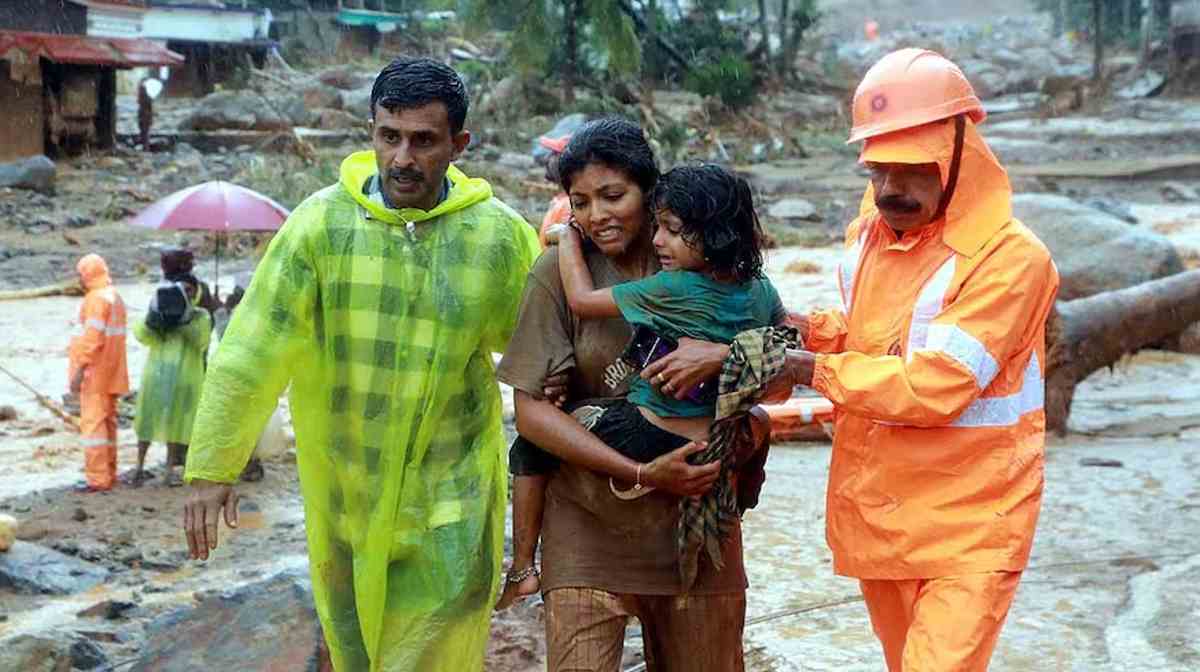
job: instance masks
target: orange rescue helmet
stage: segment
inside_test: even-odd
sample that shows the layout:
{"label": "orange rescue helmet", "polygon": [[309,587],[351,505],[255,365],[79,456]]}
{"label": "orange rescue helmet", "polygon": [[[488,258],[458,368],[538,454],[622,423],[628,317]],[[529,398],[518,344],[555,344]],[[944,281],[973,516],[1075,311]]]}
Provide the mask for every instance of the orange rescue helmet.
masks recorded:
{"label": "orange rescue helmet", "polygon": [[965,114],[977,125],[985,119],[986,113],[973,88],[959,67],[946,58],[932,51],[915,48],[904,48],[886,55],[870,68],[857,88],[852,105],[853,125],[847,144],[886,134]]}

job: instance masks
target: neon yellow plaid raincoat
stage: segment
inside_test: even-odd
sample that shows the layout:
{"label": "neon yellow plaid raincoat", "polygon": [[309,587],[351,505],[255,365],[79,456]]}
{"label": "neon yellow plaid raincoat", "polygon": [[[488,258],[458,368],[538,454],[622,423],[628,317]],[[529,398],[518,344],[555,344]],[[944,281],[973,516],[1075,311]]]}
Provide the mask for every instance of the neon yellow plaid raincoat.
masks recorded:
{"label": "neon yellow plaid raincoat", "polygon": [[386,210],[363,195],[363,185],[376,171],[373,152],[359,152],[342,162],[340,183],[310,196],[295,210],[271,244],[209,368],[184,477],[233,483],[250,456],[256,440],[289,380],[315,601],[336,669],[342,672],[467,672],[481,669],[502,554],[506,483],[500,397],[490,353],[503,350],[513,329],[526,275],[540,249],[534,230],[516,213],[493,197],[489,184],[450,167],[448,198],[432,210]]}

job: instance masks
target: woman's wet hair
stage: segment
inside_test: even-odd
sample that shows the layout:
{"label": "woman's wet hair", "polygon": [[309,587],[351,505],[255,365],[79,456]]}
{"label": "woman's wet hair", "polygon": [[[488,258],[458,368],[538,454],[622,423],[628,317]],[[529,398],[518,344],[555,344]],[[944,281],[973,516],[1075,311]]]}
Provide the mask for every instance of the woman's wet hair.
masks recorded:
{"label": "woman's wet hair", "polygon": [[429,58],[398,57],[389,63],[376,77],[370,97],[370,115],[373,120],[378,106],[392,112],[420,107],[435,102],[442,102],[446,108],[451,132],[456,134],[462,131],[465,124],[469,103],[465,84],[456,71],[445,64]]}
{"label": "woman's wet hair", "polygon": [[759,278],[762,272],[764,234],[755,210],[751,189],[747,181],[717,164],[701,164],[676,167],[661,176],[650,199],[656,210],[669,210],[683,222],[679,234],[687,243],[700,251],[713,275],[731,277],[739,283]]}
{"label": "woman's wet hair", "polygon": [[619,117],[608,117],[589,122],[574,133],[558,162],[559,178],[564,191],[569,193],[573,179],[590,164],[598,163],[622,172],[648,195],[653,189],[660,176],[653,152],[640,126],[627,119]]}

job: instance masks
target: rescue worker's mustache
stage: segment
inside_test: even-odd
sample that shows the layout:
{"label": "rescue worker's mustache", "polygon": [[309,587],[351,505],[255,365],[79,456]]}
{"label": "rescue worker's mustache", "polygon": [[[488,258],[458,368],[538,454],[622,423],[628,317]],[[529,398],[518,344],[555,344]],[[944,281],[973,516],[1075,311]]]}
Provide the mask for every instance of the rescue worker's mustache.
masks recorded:
{"label": "rescue worker's mustache", "polygon": [[915,200],[901,195],[892,195],[876,199],[876,205],[881,210],[900,213],[913,213],[918,212],[921,208],[921,204]]}
{"label": "rescue worker's mustache", "polygon": [[419,171],[411,169],[392,169],[388,171],[388,177],[393,180],[400,181],[417,182],[422,181],[424,177],[422,173]]}

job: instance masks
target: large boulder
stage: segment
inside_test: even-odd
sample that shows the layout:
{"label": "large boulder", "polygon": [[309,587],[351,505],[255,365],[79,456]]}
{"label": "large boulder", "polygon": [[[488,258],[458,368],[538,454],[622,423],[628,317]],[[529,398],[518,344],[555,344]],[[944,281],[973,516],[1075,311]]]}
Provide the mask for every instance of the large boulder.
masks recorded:
{"label": "large boulder", "polygon": [[818,221],[822,218],[816,207],[811,202],[801,198],[785,198],[769,206],[767,213],[770,217],[783,220],[801,220]]}
{"label": "large boulder", "polygon": [[326,70],[320,73],[317,78],[324,85],[345,91],[350,91],[372,86],[374,82],[375,76],[355,65],[343,65]]}
{"label": "large boulder", "polygon": [[130,668],[132,672],[188,672],[196,670],[297,670],[316,669],[317,650],[322,638],[307,578],[301,574],[286,573],[224,593],[205,596],[197,606],[185,607],[167,614],[147,626],[147,643],[138,661]]}
{"label": "large boulder", "polygon": [[1127,223],[1109,214],[1062,196],[1043,194],[1021,194],[1013,198],[1014,215],[1034,231],[1050,250],[1061,276],[1060,299],[1067,300],[1130,286],[1184,271],[1180,256],[1170,241],[1163,236]]}
{"label": "large boulder", "polygon": [[373,87],[369,85],[360,88],[344,92],[342,96],[343,100],[343,104],[342,109],[352,114],[357,115],[364,119],[370,118],[371,112],[370,100]]}
{"label": "large boulder", "polygon": [[335,88],[327,86],[315,85],[307,88],[301,93],[305,106],[311,109],[325,108],[340,109],[344,106],[343,93]]}
{"label": "large boulder", "polygon": [[317,128],[329,130],[348,129],[361,129],[365,130],[367,117],[356,115],[341,109],[325,108],[327,109],[313,109],[317,116],[316,124]]}
{"label": "large boulder", "polygon": [[[285,113],[277,110],[276,106],[259,94],[251,91],[224,91],[211,94],[201,99],[191,113],[181,124],[186,129],[202,131],[219,130],[288,130],[295,124]],[[300,102],[303,107],[303,96],[297,96]]]}
{"label": "large boulder", "polygon": [[27,634],[0,640],[0,670],[27,672],[69,672],[72,668],[71,642],[43,635],[31,635]]}
{"label": "large boulder", "polygon": [[0,554],[0,587],[33,594],[72,594],[85,591],[105,581],[109,574],[107,569],[39,545],[16,540],[7,553]]}
{"label": "large boulder", "polygon": [[0,187],[9,187],[34,190],[45,193],[53,193],[56,179],[56,165],[46,156],[38,155],[13,162],[0,164]]}

